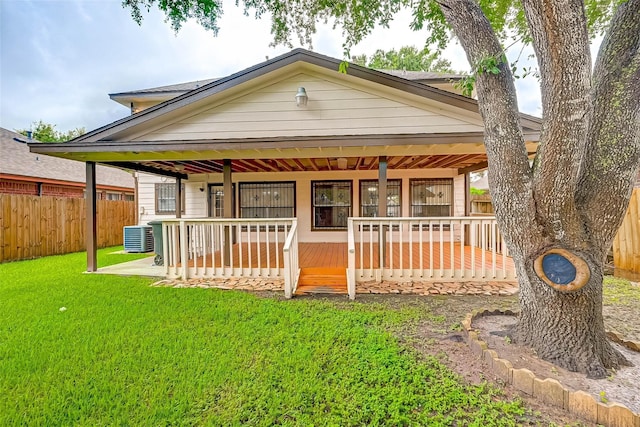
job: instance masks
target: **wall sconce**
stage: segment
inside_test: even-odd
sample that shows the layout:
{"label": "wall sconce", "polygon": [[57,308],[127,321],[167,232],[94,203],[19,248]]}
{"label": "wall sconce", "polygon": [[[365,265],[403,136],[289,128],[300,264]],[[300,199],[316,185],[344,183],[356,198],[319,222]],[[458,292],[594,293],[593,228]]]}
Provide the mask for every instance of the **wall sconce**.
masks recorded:
{"label": "wall sconce", "polygon": [[345,170],[347,169],[348,161],[346,158],[337,158],[337,165],[340,170]]}
{"label": "wall sconce", "polygon": [[306,91],[304,87],[299,87],[297,92],[295,96],[296,101],[296,105],[299,107],[303,107],[307,105],[308,97]]}

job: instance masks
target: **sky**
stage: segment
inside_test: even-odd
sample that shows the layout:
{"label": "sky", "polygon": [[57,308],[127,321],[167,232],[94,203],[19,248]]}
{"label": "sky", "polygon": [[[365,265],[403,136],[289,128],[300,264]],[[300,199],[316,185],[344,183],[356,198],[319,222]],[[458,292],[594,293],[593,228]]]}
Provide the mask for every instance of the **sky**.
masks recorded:
{"label": "sky", "polygon": [[[128,10],[121,7],[121,0],[0,0],[0,126],[9,130],[26,129],[39,120],[56,125],[56,129],[63,132],[80,127],[89,131],[129,115],[129,110],[109,99],[108,94],[229,75],[289,51],[288,46],[271,47],[270,19],[257,20],[244,15],[233,0],[224,0],[224,14],[219,23],[220,29],[217,37],[194,22],[188,22],[176,35],[158,9],[145,13],[141,27],[133,21]],[[409,29],[410,11],[404,11],[397,16],[389,29],[378,28],[361,43],[350,50],[352,54],[371,54],[378,49],[389,50],[408,45],[422,47],[427,36],[425,31],[414,32]],[[341,30],[320,24],[311,50],[339,59],[343,58]],[[534,77],[516,81],[521,111],[540,116],[540,94]],[[463,50],[455,44],[443,53],[457,71],[466,72],[469,68]],[[520,49],[516,46],[507,53],[510,59],[518,56]],[[310,47],[294,43],[294,47]],[[526,61],[526,53],[520,57]]]}

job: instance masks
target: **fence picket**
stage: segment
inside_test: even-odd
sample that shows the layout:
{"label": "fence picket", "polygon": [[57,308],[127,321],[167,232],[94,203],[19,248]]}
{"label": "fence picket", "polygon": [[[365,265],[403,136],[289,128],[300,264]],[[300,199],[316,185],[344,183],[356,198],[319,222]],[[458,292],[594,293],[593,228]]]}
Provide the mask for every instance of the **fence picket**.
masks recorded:
{"label": "fence picket", "polygon": [[[0,194],[0,262],[6,262],[85,250],[86,215],[85,200],[81,199],[9,194]],[[121,201],[99,200],[97,204],[98,246],[103,247],[119,245],[123,243],[123,226],[136,224],[135,203],[131,201]]]}

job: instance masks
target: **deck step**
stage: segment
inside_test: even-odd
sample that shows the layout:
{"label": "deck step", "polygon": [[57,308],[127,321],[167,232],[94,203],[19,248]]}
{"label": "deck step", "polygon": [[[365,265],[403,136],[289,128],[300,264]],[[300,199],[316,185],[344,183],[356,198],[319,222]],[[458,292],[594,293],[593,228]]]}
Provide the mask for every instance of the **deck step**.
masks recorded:
{"label": "deck step", "polygon": [[300,274],[298,285],[296,292],[297,295],[308,293],[331,293],[346,294],[347,290],[346,269],[342,268],[302,268]]}

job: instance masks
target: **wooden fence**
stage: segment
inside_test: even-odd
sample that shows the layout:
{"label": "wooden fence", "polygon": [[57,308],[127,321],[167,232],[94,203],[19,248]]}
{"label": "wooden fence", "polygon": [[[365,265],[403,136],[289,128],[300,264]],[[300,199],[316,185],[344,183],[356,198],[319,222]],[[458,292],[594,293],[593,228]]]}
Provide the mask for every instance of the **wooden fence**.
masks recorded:
{"label": "wooden fence", "polygon": [[[71,198],[43,197],[24,195],[0,194],[0,262],[12,261],[86,250],[86,204],[84,199]],[[135,201],[126,201],[97,200],[97,209],[98,247],[105,247],[123,244],[123,226],[136,224]]]}
{"label": "wooden fence", "polygon": [[614,240],[613,248],[614,262],[615,268],[624,270],[636,273],[640,273],[640,189],[636,188],[633,192],[627,212],[622,225],[619,230]]}

